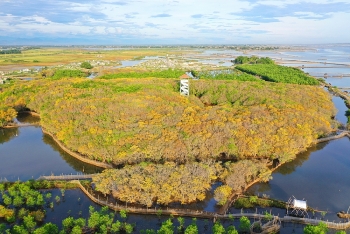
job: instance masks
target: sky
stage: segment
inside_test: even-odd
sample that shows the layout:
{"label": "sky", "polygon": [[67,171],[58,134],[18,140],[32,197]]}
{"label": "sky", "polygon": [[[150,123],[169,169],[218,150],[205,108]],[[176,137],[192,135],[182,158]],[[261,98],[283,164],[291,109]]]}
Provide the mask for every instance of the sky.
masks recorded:
{"label": "sky", "polygon": [[307,44],[350,43],[350,0],[209,0],[83,0],[0,0],[0,45],[28,44],[69,45],[89,44],[98,45],[135,45],[164,44]]}

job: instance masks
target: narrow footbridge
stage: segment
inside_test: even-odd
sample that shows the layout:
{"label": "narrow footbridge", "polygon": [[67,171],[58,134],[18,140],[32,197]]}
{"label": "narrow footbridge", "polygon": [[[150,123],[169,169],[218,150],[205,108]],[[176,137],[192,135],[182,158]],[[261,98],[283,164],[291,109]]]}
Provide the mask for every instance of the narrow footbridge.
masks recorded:
{"label": "narrow footbridge", "polygon": [[318,139],[314,142],[317,143],[326,142],[332,140],[338,139],[346,136],[349,137],[350,137],[350,131],[342,131],[340,134],[336,135],[323,138]]}
{"label": "narrow footbridge", "polygon": [[42,176],[37,179],[38,180],[73,180],[88,179],[92,179],[96,174],[69,174],[67,175],[58,175]]}

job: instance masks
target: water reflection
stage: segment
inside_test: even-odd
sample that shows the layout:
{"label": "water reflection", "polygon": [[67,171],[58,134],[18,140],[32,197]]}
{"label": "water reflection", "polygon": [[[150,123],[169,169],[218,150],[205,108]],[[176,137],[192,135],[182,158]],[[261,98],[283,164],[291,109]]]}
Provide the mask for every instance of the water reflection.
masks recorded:
{"label": "water reflection", "polygon": [[324,142],[326,143],[321,143],[310,147],[308,150],[297,155],[297,156],[293,161],[286,163],[282,166],[277,169],[275,173],[279,173],[283,175],[287,175],[293,173],[296,169],[298,167],[302,166],[305,161],[307,161],[312,153],[323,149],[328,143],[329,142]]}
{"label": "water reflection", "polygon": [[17,136],[18,134],[18,129],[16,128],[12,128],[8,129],[0,129],[0,144],[2,144],[9,141],[13,138]]}
{"label": "water reflection", "polygon": [[97,173],[101,172],[104,169],[83,162],[73,157],[61,149],[59,145],[49,136],[45,134],[43,134],[42,141],[46,144],[51,146],[52,150],[56,151],[65,161],[70,166],[76,171],[86,173],[86,174]]}
{"label": "water reflection", "polygon": [[9,181],[35,179],[43,175],[56,174],[54,175],[64,174],[89,173],[93,173],[101,171],[101,169],[82,162],[68,155],[59,148],[53,140],[43,134],[40,127],[34,126],[30,126],[28,127],[10,129],[2,129],[0,132],[0,153],[1,151],[0,158],[0,178],[5,178]]}
{"label": "water reflection", "polygon": [[40,118],[37,116],[32,115],[28,113],[22,112],[24,113],[19,113],[17,116],[15,121],[18,123],[25,124],[38,124],[40,122]]}

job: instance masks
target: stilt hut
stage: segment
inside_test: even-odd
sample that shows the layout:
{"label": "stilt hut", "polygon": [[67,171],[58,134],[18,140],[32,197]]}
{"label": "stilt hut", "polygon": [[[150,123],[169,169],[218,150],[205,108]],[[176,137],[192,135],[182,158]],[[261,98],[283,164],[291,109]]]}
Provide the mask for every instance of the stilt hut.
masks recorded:
{"label": "stilt hut", "polygon": [[303,217],[307,216],[308,218],[307,207],[307,202],[304,200],[297,200],[294,196],[290,198],[289,199],[287,203],[286,202],[287,215],[299,217]]}

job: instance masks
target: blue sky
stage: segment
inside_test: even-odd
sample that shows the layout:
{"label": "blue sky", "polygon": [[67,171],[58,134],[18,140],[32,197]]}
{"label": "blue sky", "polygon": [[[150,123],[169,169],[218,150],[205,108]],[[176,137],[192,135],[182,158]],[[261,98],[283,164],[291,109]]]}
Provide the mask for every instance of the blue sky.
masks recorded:
{"label": "blue sky", "polygon": [[214,0],[117,0],[4,0],[0,0],[0,45],[13,44],[128,44],[304,44],[343,43],[350,42],[350,0]]}

